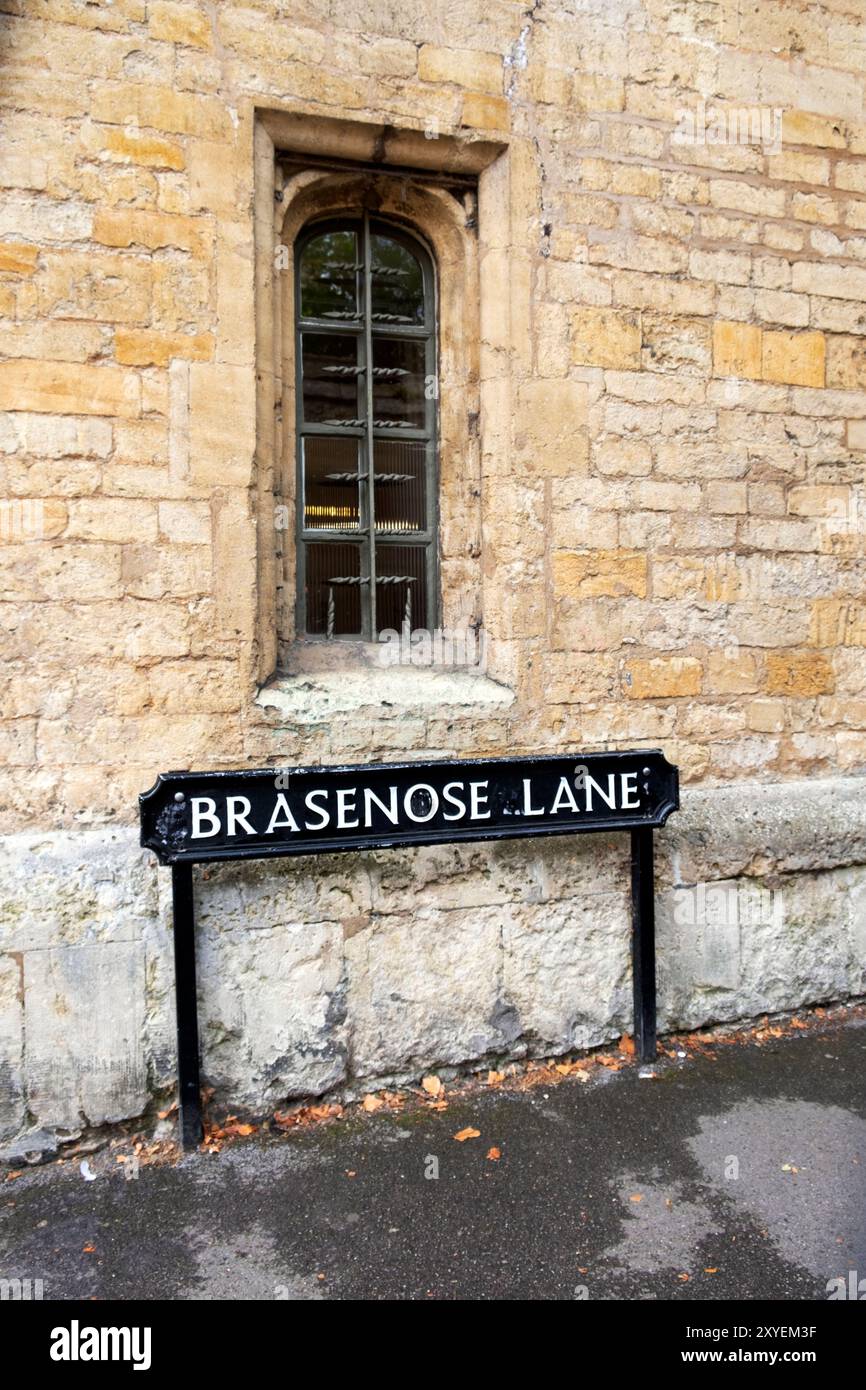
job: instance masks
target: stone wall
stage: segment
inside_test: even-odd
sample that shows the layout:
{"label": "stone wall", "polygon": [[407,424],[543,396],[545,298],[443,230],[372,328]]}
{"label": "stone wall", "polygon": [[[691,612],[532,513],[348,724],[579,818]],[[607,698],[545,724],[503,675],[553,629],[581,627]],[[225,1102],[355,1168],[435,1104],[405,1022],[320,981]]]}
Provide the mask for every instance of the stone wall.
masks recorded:
{"label": "stone wall", "polygon": [[[460,1],[249,0],[245,5],[144,0],[1,0],[0,367],[3,598],[2,803],[6,853],[0,952],[0,1035],[9,1041],[6,1132],[135,1114],[171,1079],[173,1054],[163,877],[135,848],[136,797],[162,769],[659,745],[683,771],[684,814],[665,834],[677,844],[699,808],[779,797],[799,809],[753,857],[725,853],[697,877],[671,869],[670,939],[678,941],[675,975],[663,978],[667,1022],[691,1024],[863,990],[863,842],[834,820],[840,776],[853,817],[866,761],[864,556],[866,432],[866,21],[861,0],[705,0]],[[281,156],[316,146],[322,120],[344,123],[346,159],[369,147],[396,166],[455,163],[480,172],[474,336],[453,368],[480,405],[442,439],[454,603],[465,592],[489,642],[487,675],[397,672],[388,686],[350,661],[323,676],[277,674],[280,563],[270,507],[291,494],[291,431],[267,445],[282,393],[269,316],[282,272],[266,259]],[[200,885],[205,1069],[227,1096],[257,1103],[532,1047],[554,1050],[601,1041],[627,1024],[629,991],[622,846],[587,844],[409,853],[323,868],[233,868]],[[705,935],[709,884],[780,894],[750,956],[740,907]],[[687,892],[704,883],[689,932]]]}

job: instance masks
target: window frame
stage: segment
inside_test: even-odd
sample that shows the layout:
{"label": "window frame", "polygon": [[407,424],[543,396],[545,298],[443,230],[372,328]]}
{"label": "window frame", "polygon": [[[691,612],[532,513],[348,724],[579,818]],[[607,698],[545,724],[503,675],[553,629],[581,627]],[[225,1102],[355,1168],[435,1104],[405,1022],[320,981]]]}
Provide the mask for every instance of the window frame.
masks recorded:
{"label": "window frame", "polygon": [[[390,545],[408,546],[425,551],[426,625],[431,630],[439,626],[441,610],[440,575],[440,519],[439,300],[436,261],[431,248],[417,232],[389,216],[358,206],[309,218],[298,230],[293,245],[295,414],[295,450],[296,640],[306,643],[378,643],[386,630],[377,626],[377,550]],[[316,332],[358,337],[358,365],[364,369],[355,377],[366,393],[362,425],[342,426],[304,421],[303,335]],[[309,242],[326,232],[353,229],[358,234],[359,263],[364,264],[361,285],[363,304],[356,322],[302,317],[301,270],[303,254]],[[304,440],[313,436],[358,440],[359,527],[351,529],[305,527]],[[348,634],[307,631],[307,566],[309,547],[315,543],[355,544],[361,549],[360,600],[361,632]],[[371,360],[373,333],[378,336],[416,339],[424,342],[424,428],[377,429],[373,413],[373,377],[366,369]],[[376,531],[374,444],[396,440],[425,444],[424,466],[426,525],[422,531]],[[424,325],[374,323],[371,314],[371,238],[379,232],[407,248],[418,261],[422,271],[425,317]],[[427,384],[436,383],[431,397]]]}

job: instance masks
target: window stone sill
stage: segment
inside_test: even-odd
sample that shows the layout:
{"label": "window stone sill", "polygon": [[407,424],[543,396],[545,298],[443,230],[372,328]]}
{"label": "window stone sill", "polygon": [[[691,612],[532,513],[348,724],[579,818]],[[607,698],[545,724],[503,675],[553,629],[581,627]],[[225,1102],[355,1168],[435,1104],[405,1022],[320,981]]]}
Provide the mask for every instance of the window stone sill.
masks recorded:
{"label": "window stone sill", "polygon": [[504,712],[514,701],[514,691],[478,672],[395,666],[391,667],[305,672],[294,675],[278,674],[257,693],[256,705],[274,712],[287,722],[294,724],[318,724],[331,718],[361,711],[382,713],[386,707],[389,714],[447,712],[449,718],[475,718],[484,713],[494,715]]}

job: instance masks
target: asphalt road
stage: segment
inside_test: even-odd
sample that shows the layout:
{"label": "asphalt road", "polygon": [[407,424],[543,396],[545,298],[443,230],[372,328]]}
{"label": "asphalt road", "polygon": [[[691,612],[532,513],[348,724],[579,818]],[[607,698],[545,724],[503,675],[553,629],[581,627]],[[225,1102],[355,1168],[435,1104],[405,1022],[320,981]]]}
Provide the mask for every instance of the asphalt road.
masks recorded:
{"label": "asphalt road", "polygon": [[[109,1147],[89,1157],[90,1182],[75,1161],[32,1168],[0,1187],[0,1278],[42,1279],[45,1299],[536,1300],[827,1300],[829,1280],[866,1275],[866,1020],[857,1016],[764,1042],[715,1047],[712,1055],[664,1060],[648,1080],[633,1063],[616,1073],[597,1066],[588,1085],[571,1078],[527,1091],[479,1088],[438,1112],[414,1105],[399,1113],[354,1111],[350,1118],[304,1130],[235,1142],[218,1154],[194,1153],[172,1166],[142,1166],[136,1181],[127,1180]],[[465,1126],[479,1129],[480,1137],[460,1143],[452,1137]]]}

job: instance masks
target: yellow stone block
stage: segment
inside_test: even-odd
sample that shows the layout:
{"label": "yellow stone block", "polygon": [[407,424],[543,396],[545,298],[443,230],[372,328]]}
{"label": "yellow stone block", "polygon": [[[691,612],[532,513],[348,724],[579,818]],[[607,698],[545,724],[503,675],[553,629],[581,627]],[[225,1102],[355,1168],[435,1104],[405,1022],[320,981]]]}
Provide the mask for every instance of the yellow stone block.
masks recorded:
{"label": "yellow stone block", "polygon": [[212,46],[210,21],[207,16],[190,4],[172,3],[168,0],[154,0],[148,7],[148,25],[150,32],[155,39],[207,49]]}
{"label": "yellow stone block", "polygon": [[508,101],[503,97],[497,97],[475,93],[468,93],[464,99],[461,120],[461,125],[465,127],[499,131],[508,131],[510,124],[510,109]]}
{"label": "yellow stone block", "polygon": [[0,271],[21,274],[32,274],[35,268],[39,253],[39,248],[24,243],[12,242],[0,242]]}
{"label": "yellow stone block", "polygon": [[671,657],[657,657],[646,659],[635,659],[627,664],[624,690],[627,696],[634,699],[683,697],[697,695],[701,692],[702,678],[702,664],[695,658]]}
{"label": "yellow stone block", "polygon": [[770,652],[767,657],[767,674],[766,689],[769,694],[810,696],[832,693],[834,686],[833,668],[827,658],[815,650]]}
{"label": "yellow stone block", "polygon": [[208,361],[213,355],[214,339],[211,333],[191,334],[159,332],[154,330],[118,330],[115,335],[115,358],[118,363],[133,366],[166,366],[172,358],[178,357],[198,361]]}
{"label": "yellow stone block", "polygon": [[812,387],[823,387],[825,382],[825,367],[826,347],[824,333],[816,332],[793,333],[764,331],[762,341],[761,375],[765,381]]}
{"label": "yellow stone block", "polygon": [[782,141],[785,146],[802,144],[827,148],[844,148],[846,143],[842,122],[815,115],[810,112],[794,110],[785,110],[782,119]]}
{"label": "yellow stone block", "polygon": [[639,313],[591,306],[581,306],[572,314],[572,362],[581,365],[591,365],[620,370],[638,370],[640,366],[641,334]]}
{"label": "yellow stone block", "polygon": [[225,104],[217,97],[178,92],[169,87],[129,83],[95,86],[91,107],[91,119],[125,126],[135,125],[214,140],[230,140],[233,135],[232,121]]}
{"label": "yellow stone block", "polygon": [[553,557],[553,576],[554,592],[557,597],[576,598],[607,596],[620,597],[631,595],[645,598],[647,590],[647,557],[639,552],[594,550],[585,552],[557,551]]}
{"label": "yellow stone block", "polygon": [[141,385],[139,375],[114,367],[15,359],[0,363],[0,409],[58,414],[75,414],[135,417],[141,413]]}
{"label": "yellow stone block", "polygon": [[759,379],[761,375],[761,329],[755,325],[739,322],[716,321],[713,325],[713,376]]}
{"label": "yellow stone block", "polygon": [[149,167],[182,170],[185,164],[183,149],[179,144],[156,136],[118,129],[113,127],[106,130],[101,145],[105,153],[115,161],[139,164]]}
{"label": "yellow stone block", "polygon": [[210,232],[201,219],[171,214],[116,208],[99,210],[94,220],[93,240],[107,246],[124,248],[139,245],[154,249],[177,247],[199,255],[210,242]]}
{"label": "yellow stone block", "polygon": [[503,65],[501,55],[482,51],[441,48],[433,45],[423,45],[419,52],[418,73],[422,81],[451,83],[470,90],[495,96],[503,94]]}

